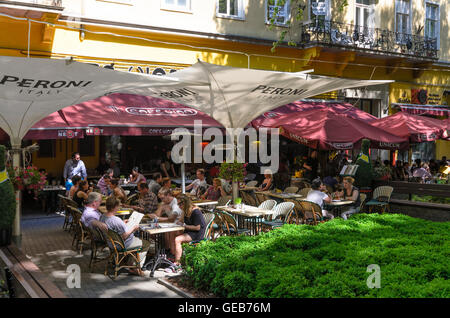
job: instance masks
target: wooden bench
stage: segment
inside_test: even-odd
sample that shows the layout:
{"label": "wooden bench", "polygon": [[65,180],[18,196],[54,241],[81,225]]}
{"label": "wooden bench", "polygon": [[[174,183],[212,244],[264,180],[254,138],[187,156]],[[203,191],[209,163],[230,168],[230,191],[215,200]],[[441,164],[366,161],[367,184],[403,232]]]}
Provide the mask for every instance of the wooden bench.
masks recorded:
{"label": "wooden bench", "polygon": [[54,283],[49,280],[45,274],[40,271],[38,267],[25,256],[22,251],[13,244],[6,247],[0,247],[0,262],[2,266],[1,271],[6,266],[12,277],[9,281],[12,286],[13,294],[12,296],[18,298],[67,298]]}
{"label": "wooden bench", "polygon": [[373,185],[374,188],[381,186],[392,186],[394,190],[393,191],[394,194],[408,194],[410,200],[406,200],[391,198],[390,202],[394,204],[419,207],[429,209],[436,209],[450,211],[450,204],[446,204],[426,202],[412,201],[412,195],[424,196],[425,195],[429,196],[442,197],[450,197],[450,184],[428,184],[411,182],[401,181],[375,181]]}

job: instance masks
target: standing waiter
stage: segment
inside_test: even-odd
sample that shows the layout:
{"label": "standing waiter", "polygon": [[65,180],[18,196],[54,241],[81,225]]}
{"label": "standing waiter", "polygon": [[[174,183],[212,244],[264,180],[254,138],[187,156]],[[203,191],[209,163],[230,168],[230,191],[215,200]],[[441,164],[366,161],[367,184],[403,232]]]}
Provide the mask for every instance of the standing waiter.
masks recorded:
{"label": "standing waiter", "polygon": [[66,184],[66,189],[71,187],[72,182],[71,181],[72,177],[76,175],[80,176],[83,180],[86,180],[87,176],[87,174],[84,162],[80,159],[80,155],[78,152],[74,152],[76,153],[73,153],[71,159],[67,160],[64,167],[63,177],[64,177]]}

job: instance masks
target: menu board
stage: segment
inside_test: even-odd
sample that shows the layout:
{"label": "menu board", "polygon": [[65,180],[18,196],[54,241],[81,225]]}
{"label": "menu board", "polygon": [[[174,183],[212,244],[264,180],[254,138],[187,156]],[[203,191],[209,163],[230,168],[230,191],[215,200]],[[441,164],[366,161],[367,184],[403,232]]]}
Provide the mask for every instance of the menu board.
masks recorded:
{"label": "menu board", "polygon": [[340,173],[340,176],[353,176],[355,175],[357,170],[359,166],[357,165],[344,165]]}

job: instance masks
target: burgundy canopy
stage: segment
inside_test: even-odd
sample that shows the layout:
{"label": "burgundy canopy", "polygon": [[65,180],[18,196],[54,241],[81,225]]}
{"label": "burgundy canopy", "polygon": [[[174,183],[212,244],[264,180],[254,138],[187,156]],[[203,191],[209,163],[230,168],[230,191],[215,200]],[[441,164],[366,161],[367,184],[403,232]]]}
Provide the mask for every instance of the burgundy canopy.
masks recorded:
{"label": "burgundy canopy", "polygon": [[385,131],[372,126],[368,123],[355,118],[358,111],[339,112],[331,107],[318,107],[318,108],[305,111],[298,110],[288,115],[284,115],[276,116],[264,119],[261,117],[251,123],[256,127],[261,127],[280,128],[280,133],[288,138],[313,148],[328,149],[351,149],[358,145],[362,139],[366,138],[371,140],[371,148],[392,149],[406,148],[408,145],[406,138],[397,137]]}
{"label": "burgundy canopy", "polygon": [[374,126],[389,132],[397,136],[408,138],[412,143],[419,142],[432,141],[442,137],[445,129],[444,121],[423,116],[414,115],[403,112],[397,112],[397,113],[377,120],[371,123]]}
{"label": "burgundy canopy", "polygon": [[327,109],[338,114],[342,114],[352,118],[358,119],[368,123],[377,119],[376,117],[355,107],[348,103],[328,102],[306,101],[298,101],[277,108],[271,111],[265,113],[254,120],[250,123],[255,127],[262,125],[266,127],[270,127],[278,122],[276,121],[286,118],[292,118],[301,114],[299,113],[310,110],[320,110]]}
{"label": "burgundy canopy", "polygon": [[176,127],[193,127],[195,120],[201,120],[204,127],[222,127],[219,123],[207,115],[195,109],[170,101],[146,96],[127,94],[112,94],[79,104],[70,106],[51,114],[34,125],[29,131],[24,138],[31,139],[82,138],[87,135],[141,135],[154,136],[169,135]]}

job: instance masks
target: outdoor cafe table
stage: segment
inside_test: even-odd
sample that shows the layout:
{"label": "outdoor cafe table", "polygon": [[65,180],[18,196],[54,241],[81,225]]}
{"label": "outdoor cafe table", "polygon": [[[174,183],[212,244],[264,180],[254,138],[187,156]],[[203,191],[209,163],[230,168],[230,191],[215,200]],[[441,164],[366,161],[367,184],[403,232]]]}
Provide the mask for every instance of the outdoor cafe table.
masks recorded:
{"label": "outdoor cafe table", "polygon": [[175,264],[169,260],[166,255],[165,240],[165,234],[168,233],[178,231],[184,231],[184,227],[176,224],[177,223],[159,223],[157,228],[153,227],[156,225],[153,223],[140,223],[140,230],[142,234],[142,238],[147,239],[149,242],[148,236],[154,237],[155,245],[155,254],[153,258],[149,256],[148,252],[144,264],[143,269],[151,270],[150,277],[153,277],[155,270],[159,268],[161,265],[165,264],[171,266]]}
{"label": "outdoor cafe table", "polygon": [[[124,218],[127,216],[132,215],[130,214],[134,211],[132,209],[128,208],[121,208],[116,212],[116,216],[121,217],[119,218]],[[103,214],[105,214],[107,211],[106,206],[101,206],[97,209]]]}
{"label": "outdoor cafe table", "polygon": [[48,214],[56,211],[60,203],[58,200],[58,194],[60,194],[65,195],[66,189],[64,186],[45,186],[42,190],[43,195],[45,200],[48,204],[46,208],[46,212],[48,211],[47,215]]}
{"label": "outdoor cafe table", "polygon": [[354,204],[354,201],[348,200],[331,200],[333,201],[329,203],[325,203],[324,201],[324,209],[331,212],[334,216],[339,216],[343,207],[349,206]]}
{"label": "outdoor cafe table", "polygon": [[214,206],[218,204],[218,201],[208,200],[193,200],[192,203],[197,206],[199,207],[203,207]]}
{"label": "outdoor cafe table", "polygon": [[[180,185],[182,184],[182,179],[180,178],[174,178],[170,180],[174,183]],[[194,180],[189,179],[185,179],[185,184],[189,184],[193,182]]]}
{"label": "outdoor cafe table", "polygon": [[258,226],[260,222],[262,217],[273,214],[275,212],[272,210],[267,210],[244,204],[244,209],[236,208],[229,206],[220,206],[215,208],[218,209],[228,212],[228,213],[236,215],[236,224],[238,228],[242,228],[250,230],[250,234],[254,235],[258,233]]}
{"label": "outdoor cafe table", "polygon": [[263,194],[271,197],[275,199],[278,203],[282,202],[286,199],[304,199],[305,197],[299,194],[291,193],[278,193],[270,191],[255,191],[255,193]]}

